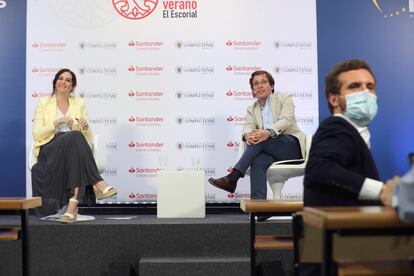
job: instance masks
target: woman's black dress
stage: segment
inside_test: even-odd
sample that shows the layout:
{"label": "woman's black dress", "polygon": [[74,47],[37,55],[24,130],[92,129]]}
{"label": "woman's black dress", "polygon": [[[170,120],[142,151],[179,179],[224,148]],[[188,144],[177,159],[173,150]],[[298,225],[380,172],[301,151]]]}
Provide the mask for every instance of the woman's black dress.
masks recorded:
{"label": "woman's black dress", "polygon": [[72,131],[68,132],[58,132],[50,142],[42,146],[38,157],[38,161],[31,169],[33,196],[38,196],[42,197],[42,206],[35,209],[36,214],[41,217],[53,214],[64,206],[68,204],[69,199],[73,196],[75,187],[79,187],[78,199],[80,203],[91,204],[95,203],[95,195],[93,189],[93,185],[102,180],[103,180],[98,171],[91,149],[82,133],[78,131]]}

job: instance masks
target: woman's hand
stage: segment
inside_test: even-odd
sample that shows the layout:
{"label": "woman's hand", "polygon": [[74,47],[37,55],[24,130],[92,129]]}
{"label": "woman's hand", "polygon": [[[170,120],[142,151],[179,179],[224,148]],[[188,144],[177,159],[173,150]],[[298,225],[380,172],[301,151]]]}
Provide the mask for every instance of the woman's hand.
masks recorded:
{"label": "woman's hand", "polygon": [[53,124],[54,124],[55,130],[58,126],[59,125],[65,123],[70,127],[72,127],[73,123],[74,122],[72,118],[66,116],[61,118],[60,118],[56,120],[55,120]]}
{"label": "woman's hand", "polygon": [[83,118],[75,118],[77,121],[79,125],[84,131],[88,130],[89,126],[87,120]]}

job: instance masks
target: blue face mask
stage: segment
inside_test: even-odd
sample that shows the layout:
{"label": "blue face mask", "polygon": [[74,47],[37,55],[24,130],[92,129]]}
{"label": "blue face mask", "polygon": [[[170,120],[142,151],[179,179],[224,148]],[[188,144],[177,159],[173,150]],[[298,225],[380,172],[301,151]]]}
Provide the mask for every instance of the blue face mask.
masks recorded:
{"label": "blue face mask", "polygon": [[371,93],[367,90],[363,90],[365,91],[351,93],[346,96],[346,109],[344,113],[345,116],[357,125],[361,127],[367,126],[373,120],[377,113],[378,108],[377,103],[377,97],[375,94]]}

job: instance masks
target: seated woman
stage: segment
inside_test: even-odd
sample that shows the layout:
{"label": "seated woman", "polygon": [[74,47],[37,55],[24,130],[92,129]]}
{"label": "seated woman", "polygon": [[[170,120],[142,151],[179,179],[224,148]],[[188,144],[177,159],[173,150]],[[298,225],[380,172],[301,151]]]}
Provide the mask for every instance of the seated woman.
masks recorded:
{"label": "seated woman", "polygon": [[71,95],[77,83],[75,74],[70,69],[61,69],[55,76],[53,82],[53,93],[49,96],[40,98],[35,114],[33,127],[34,147],[34,154],[38,161],[31,170],[33,195],[42,197],[42,206],[35,210],[38,216],[47,216],[55,213],[64,206],[68,206],[66,212],[60,220],[64,223],[72,223],[76,221],[78,203],[95,203],[95,198],[102,199],[116,195],[117,191],[114,187],[110,187],[102,178],[99,173],[89,145],[92,137],[87,118],[87,112],[82,98]]}

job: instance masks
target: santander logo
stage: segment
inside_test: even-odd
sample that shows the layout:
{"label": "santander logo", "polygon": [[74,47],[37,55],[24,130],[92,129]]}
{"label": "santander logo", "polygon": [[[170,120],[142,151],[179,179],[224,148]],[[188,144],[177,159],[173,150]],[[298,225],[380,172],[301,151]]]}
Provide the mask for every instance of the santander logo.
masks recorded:
{"label": "santander logo", "polygon": [[251,98],[253,96],[251,91],[243,91],[229,90],[225,93],[227,97],[244,98]]}
{"label": "santander logo", "polygon": [[47,96],[51,94],[51,93],[44,92],[34,91],[33,92],[31,95],[33,98]]}
{"label": "santander logo", "polygon": [[240,144],[238,141],[232,142],[234,141],[230,141],[227,143],[227,147],[229,148],[233,148],[233,147],[237,148],[241,145]]}
{"label": "santander logo", "polygon": [[232,46],[233,45],[232,41],[228,40],[226,43],[226,46]]}
{"label": "santander logo", "polygon": [[230,115],[230,116],[227,117],[226,121],[229,122],[238,123],[236,124],[240,123],[244,123],[246,120],[246,118],[244,117],[234,116],[234,117]]}
{"label": "santander logo", "polygon": [[228,71],[232,71],[233,69],[233,67],[229,65],[229,66],[226,67],[227,72]]}
{"label": "santander logo", "polygon": [[144,18],[150,15],[154,11],[158,4],[158,0],[112,0],[113,5],[118,14],[127,19],[132,20],[139,20]]}

